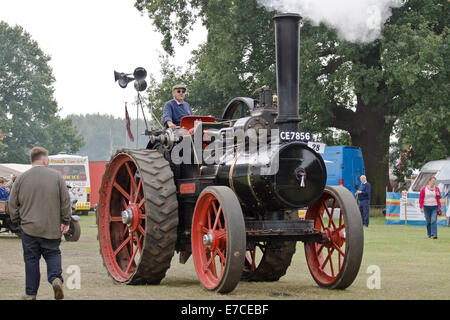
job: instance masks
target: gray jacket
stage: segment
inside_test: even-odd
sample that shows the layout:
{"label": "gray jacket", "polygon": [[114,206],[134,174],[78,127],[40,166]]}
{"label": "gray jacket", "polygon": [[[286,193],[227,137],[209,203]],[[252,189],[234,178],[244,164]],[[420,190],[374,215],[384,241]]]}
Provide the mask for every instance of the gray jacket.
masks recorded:
{"label": "gray jacket", "polygon": [[41,238],[52,239],[57,239],[62,237],[61,224],[69,225],[71,217],[71,210],[70,197],[65,182],[60,173],[55,170],[41,166],[36,166],[25,172],[17,178],[12,188],[8,204],[10,215],[12,222],[20,224],[23,231],[28,235]]}

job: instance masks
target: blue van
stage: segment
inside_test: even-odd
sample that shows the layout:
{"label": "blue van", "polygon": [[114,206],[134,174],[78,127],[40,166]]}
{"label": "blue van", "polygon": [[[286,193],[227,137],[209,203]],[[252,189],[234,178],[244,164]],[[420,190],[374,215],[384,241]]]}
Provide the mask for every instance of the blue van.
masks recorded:
{"label": "blue van", "polygon": [[365,168],[361,148],[354,146],[326,146],[322,156],[325,162],[327,173],[327,180],[326,185],[342,185],[348,189],[354,194],[358,189],[360,182],[360,176],[365,174]]}

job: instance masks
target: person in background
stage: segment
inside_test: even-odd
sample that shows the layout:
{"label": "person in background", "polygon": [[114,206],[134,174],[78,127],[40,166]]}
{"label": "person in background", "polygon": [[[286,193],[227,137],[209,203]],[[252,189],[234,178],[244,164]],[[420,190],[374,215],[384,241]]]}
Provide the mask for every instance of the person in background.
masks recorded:
{"label": "person in background", "polygon": [[428,179],[428,184],[423,187],[420,192],[419,199],[419,206],[422,213],[424,213],[426,221],[427,234],[428,238],[437,239],[437,217],[438,213],[441,209],[441,202],[440,204],[441,194],[439,188],[435,186],[436,182],[436,177],[432,176]]}
{"label": "person in background", "polygon": [[35,301],[40,282],[40,259],[43,255],[47,265],[47,278],[53,287],[55,300],[64,299],[61,254],[60,248],[61,236],[68,232],[71,216],[70,197],[65,182],[60,173],[49,168],[48,152],[45,148],[33,147],[30,152],[32,168],[20,175],[16,180],[11,191],[9,202],[10,217],[12,222],[20,225],[22,232],[22,243],[25,266],[25,294],[22,299]]}
{"label": "person in background", "polygon": [[355,194],[357,196],[359,209],[361,214],[363,225],[364,227],[368,227],[369,225],[370,203],[371,187],[371,186],[369,182],[367,182],[367,179],[365,175],[360,176],[361,184]]}
{"label": "person in background", "polygon": [[192,110],[190,104],[184,100],[185,95],[186,91],[186,86],[183,84],[173,85],[172,92],[173,99],[167,102],[166,103],[163,110],[163,122],[164,126],[170,128],[174,129],[180,126],[180,122],[183,117],[186,116],[192,115]]}
{"label": "person in background", "polygon": [[12,187],[16,179],[16,176],[13,174],[12,173],[9,180],[5,185],[5,187],[8,193],[10,193],[12,189]]}
{"label": "person in background", "polygon": [[9,193],[6,188],[6,179],[2,177],[0,177],[0,201],[8,201],[9,197]]}

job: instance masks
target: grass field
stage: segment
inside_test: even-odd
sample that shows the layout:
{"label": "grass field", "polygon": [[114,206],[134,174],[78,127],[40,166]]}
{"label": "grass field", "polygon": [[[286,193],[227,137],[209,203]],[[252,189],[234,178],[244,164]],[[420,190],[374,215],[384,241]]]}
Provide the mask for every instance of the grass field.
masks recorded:
{"label": "grass field", "polygon": [[[337,299],[360,300],[385,299],[450,299],[450,227],[439,227],[437,240],[427,239],[425,227],[385,225],[384,216],[371,217],[370,227],[364,229],[365,244],[363,259],[359,274],[352,286],[343,291],[321,289],[316,285],[309,272],[304,255],[303,244],[299,242],[291,265],[286,275],[276,282],[256,283],[241,282],[234,291],[225,296],[204,291],[199,282],[191,258],[185,265],[179,264],[177,253],[172,261],[172,265],[162,283],[156,286],[130,286],[117,284],[108,276],[98,249],[97,232],[94,215],[91,211],[89,216],[81,216],[82,235],[78,242],[70,242],[62,241],[61,248],[63,255],[63,267],[65,280],[69,278],[68,267],[72,265],[79,266],[81,274],[81,289],[65,289],[66,299],[200,299],[204,300],[215,299],[284,299],[302,300],[307,299]],[[20,239],[13,236],[6,237],[2,235],[0,239],[0,299],[19,299],[24,292],[24,266]],[[41,285],[37,299],[53,299],[52,290],[46,279],[46,266],[42,259],[41,264]],[[377,265],[381,278],[380,289],[368,289],[367,282],[372,275],[367,269]]]}

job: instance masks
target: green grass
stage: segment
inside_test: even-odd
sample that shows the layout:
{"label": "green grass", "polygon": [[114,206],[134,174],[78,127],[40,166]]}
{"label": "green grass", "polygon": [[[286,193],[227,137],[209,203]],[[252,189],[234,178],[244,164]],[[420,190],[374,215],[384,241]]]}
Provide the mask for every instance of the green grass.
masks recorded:
{"label": "green grass", "polygon": [[[383,216],[377,215],[371,218],[369,228],[364,229],[365,244],[362,264],[358,276],[353,284],[345,290],[328,290],[319,288],[312,278],[307,267],[302,243],[297,243],[297,250],[287,274],[277,282],[255,283],[241,282],[234,291],[225,296],[209,292],[203,289],[199,282],[191,259],[184,265],[179,264],[176,253],[165,279],[158,286],[130,286],[117,284],[108,276],[100,255],[95,222],[95,216],[92,212],[87,216],[81,216],[82,235],[78,242],[70,242],[62,241],[63,267],[66,283],[70,275],[65,272],[70,265],[79,265],[81,272],[81,289],[65,290],[66,299],[240,299],[347,299],[351,300],[394,299],[449,299],[450,285],[450,227],[438,227],[438,240],[427,239],[425,227],[386,225]],[[24,293],[24,270],[21,243],[19,238],[1,236],[0,242],[0,299],[18,299]],[[371,274],[367,273],[367,268],[372,265],[379,266],[381,273],[381,288],[370,290],[367,286],[367,281]],[[46,264],[41,260],[41,269],[42,277],[38,299],[53,299],[52,290],[46,279]]]}

